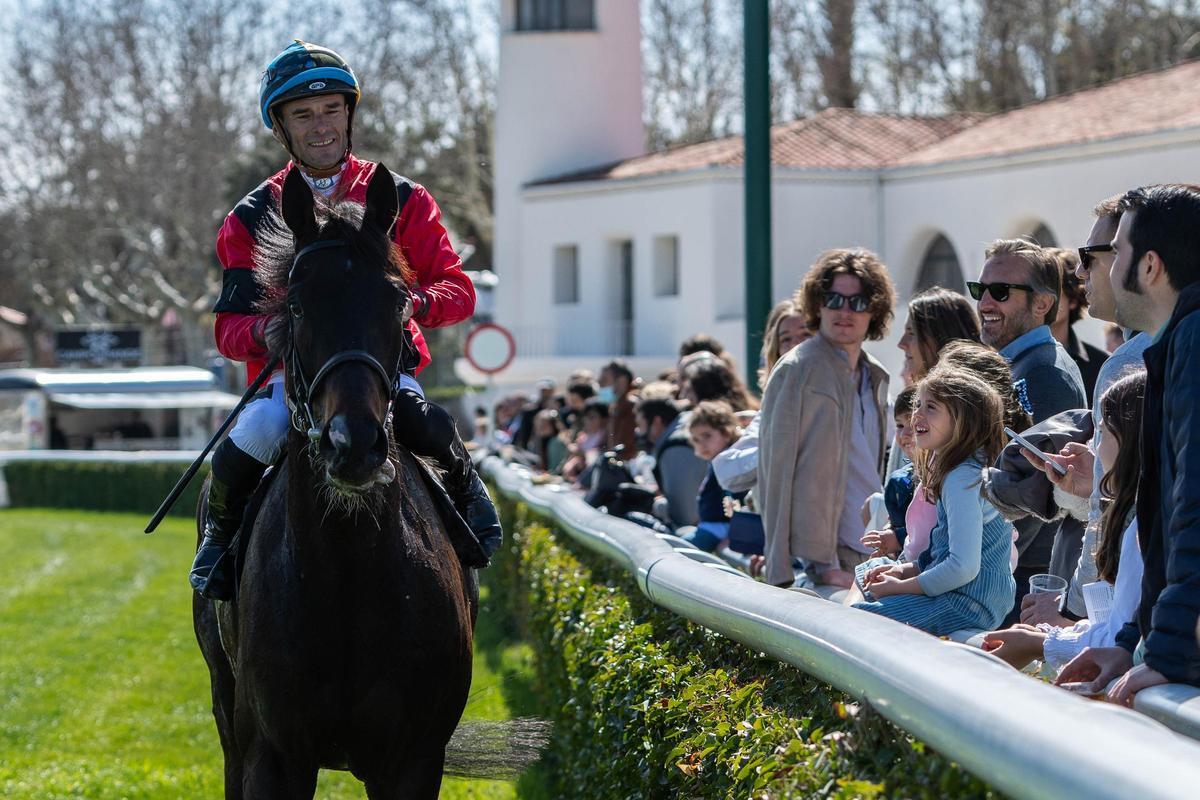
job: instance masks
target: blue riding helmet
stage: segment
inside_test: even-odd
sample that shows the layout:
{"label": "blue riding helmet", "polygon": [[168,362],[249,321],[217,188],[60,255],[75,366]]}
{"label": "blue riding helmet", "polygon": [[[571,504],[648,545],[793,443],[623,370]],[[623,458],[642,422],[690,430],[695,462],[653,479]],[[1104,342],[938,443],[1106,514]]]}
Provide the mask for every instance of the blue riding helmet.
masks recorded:
{"label": "blue riding helmet", "polygon": [[273,129],[272,109],[278,104],[299,98],[338,93],[345,94],[350,116],[362,95],[357,78],[345,60],[332,49],[296,40],[269,63],[262,77],[260,88],[260,108],[265,127]]}

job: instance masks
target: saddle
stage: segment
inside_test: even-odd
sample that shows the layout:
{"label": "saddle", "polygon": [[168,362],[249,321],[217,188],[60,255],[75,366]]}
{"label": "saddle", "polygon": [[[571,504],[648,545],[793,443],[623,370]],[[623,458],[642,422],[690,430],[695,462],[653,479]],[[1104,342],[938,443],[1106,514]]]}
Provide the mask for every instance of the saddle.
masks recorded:
{"label": "saddle", "polygon": [[[418,471],[430,495],[453,549],[461,562],[467,563],[484,554],[480,543],[457,509],[448,492],[438,478],[432,467],[419,458],[414,457],[413,461],[418,465]],[[231,550],[235,553],[234,573],[235,577],[235,593],[240,584],[249,543],[256,520],[271,487],[279,475],[285,472],[287,453],[285,449],[274,463],[268,467],[246,505],[240,525],[234,538]]]}

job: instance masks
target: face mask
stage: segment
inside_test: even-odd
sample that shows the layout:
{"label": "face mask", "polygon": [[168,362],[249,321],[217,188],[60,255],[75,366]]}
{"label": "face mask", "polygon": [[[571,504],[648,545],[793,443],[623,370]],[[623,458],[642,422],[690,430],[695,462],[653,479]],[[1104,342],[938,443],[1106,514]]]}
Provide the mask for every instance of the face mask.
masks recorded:
{"label": "face mask", "polygon": [[652,448],[652,446],[648,436],[644,433],[638,433],[635,437],[635,444],[638,449],[645,452],[649,452]]}
{"label": "face mask", "polygon": [[601,402],[608,404],[615,402],[616,398],[615,390],[611,387],[600,387],[597,396]]}

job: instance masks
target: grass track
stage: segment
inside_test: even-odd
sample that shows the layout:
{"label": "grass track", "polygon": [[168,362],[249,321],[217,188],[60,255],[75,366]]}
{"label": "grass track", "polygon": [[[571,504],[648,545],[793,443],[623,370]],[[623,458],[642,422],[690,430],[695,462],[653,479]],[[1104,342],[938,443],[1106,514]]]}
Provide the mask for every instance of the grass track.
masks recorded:
{"label": "grass track", "polygon": [[[0,796],[8,800],[210,798],[221,797],[221,754],[209,706],[209,677],[193,636],[186,576],[193,549],[194,530],[190,520],[169,517],[154,536],[143,536],[144,517],[124,514],[25,509],[0,511]],[[487,608],[486,585],[477,639],[472,695],[465,718],[505,719],[511,715],[533,713],[529,648],[504,639],[495,616],[500,610]],[[444,781],[441,797],[494,799],[543,797],[536,770],[517,783],[453,780]],[[365,798],[359,784],[346,774],[321,774],[317,798]]]}

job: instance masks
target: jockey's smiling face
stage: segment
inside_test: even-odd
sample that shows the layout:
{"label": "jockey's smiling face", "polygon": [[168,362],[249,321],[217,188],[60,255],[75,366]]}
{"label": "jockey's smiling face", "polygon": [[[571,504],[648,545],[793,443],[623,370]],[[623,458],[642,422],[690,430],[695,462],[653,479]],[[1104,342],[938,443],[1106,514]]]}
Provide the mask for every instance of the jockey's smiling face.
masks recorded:
{"label": "jockey's smiling face", "polygon": [[320,169],[335,167],[345,153],[349,117],[345,98],[341,93],[321,96],[302,98],[284,104],[279,111],[279,117],[286,129],[295,153],[306,165]]}

